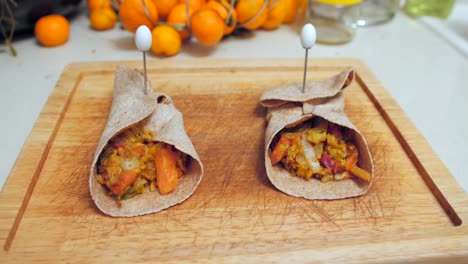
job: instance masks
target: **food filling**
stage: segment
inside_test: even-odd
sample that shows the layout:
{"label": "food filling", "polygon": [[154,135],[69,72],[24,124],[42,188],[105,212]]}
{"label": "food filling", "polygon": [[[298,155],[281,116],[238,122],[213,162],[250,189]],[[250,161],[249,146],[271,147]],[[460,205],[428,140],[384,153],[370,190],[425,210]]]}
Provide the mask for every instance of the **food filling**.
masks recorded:
{"label": "food filling", "polygon": [[187,161],[187,156],[170,145],[165,143],[152,141],[155,135],[154,132],[146,130],[140,125],[136,125],[129,128],[114,138],[108,143],[99,157],[98,170],[96,178],[99,183],[106,186],[111,196],[116,196],[118,200],[127,199],[148,191],[156,191],[156,188],[163,195],[172,192],[176,187],[180,176],[186,171]]}
{"label": "food filling", "polygon": [[292,175],[309,180],[312,178],[318,179],[322,182],[337,181],[351,179],[369,182],[372,176],[366,171],[358,166],[359,162],[359,152],[355,144],[352,139],[352,130],[332,123],[320,117],[315,117],[294,127],[283,129],[276,137],[274,141],[271,145],[271,161],[273,166],[277,164],[288,170]]}

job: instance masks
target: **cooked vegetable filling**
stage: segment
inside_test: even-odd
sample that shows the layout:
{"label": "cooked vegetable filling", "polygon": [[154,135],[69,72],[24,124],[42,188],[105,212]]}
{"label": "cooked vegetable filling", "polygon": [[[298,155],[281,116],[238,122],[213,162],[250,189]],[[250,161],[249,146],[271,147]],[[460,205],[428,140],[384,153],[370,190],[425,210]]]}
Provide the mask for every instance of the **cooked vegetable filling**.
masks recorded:
{"label": "cooked vegetable filling", "polygon": [[148,189],[155,192],[157,188],[162,195],[170,193],[176,188],[179,178],[186,169],[187,161],[187,156],[170,145],[165,143],[151,141],[156,133],[146,130],[138,124],[129,128],[117,136],[108,143],[99,157],[97,181],[108,188],[111,195],[116,196],[118,200],[128,199],[144,192]]}
{"label": "cooked vegetable filling", "polygon": [[346,180],[347,179],[358,179],[369,182],[371,178],[370,174],[358,166],[359,162],[359,153],[357,148],[352,139],[351,130],[332,123],[320,117],[314,117],[314,118],[292,128],[286,128],[277,135],[271,146],[271,159],[272,165],[280,164],[293,175],[309,180],[314,177],[322,182]]}

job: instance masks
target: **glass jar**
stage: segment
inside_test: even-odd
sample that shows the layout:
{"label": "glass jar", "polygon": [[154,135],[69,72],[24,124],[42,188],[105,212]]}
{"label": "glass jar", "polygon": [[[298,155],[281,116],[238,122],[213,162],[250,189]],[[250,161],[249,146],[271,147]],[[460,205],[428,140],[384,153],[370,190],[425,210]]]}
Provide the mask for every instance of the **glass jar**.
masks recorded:
{"label": "glass jar", "polygon": [[437,17],[441,19],[447,19],[451,12],[454,6],[455,0],[407,0],[401,2],[404,4],[403,8],[406,13],[412,16],[430,16]]}
{"label": "glass jar", "polygon": [[359,7],[359,17],[356,22],[360,26],[370,26],[385,23],[393,19],[397,9],[397,5],[398,0],[364,0]]}
{"label": "glass jar", "polygon": [[343,44],[352,40],[357,26],[356,22],[358,15],[358,6],[362,0],[310,0],[309,7],[309,21],[313,24],[316,29],[317,35],[317,42],[324,44]]}

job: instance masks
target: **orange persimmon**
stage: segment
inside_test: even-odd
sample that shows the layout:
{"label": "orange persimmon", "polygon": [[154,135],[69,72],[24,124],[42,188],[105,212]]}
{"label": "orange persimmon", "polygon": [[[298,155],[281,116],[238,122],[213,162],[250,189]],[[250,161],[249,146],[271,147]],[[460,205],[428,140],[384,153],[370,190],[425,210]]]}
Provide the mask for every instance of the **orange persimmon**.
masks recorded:
{"label": "orange persimmon", "polygon": [[126,0],[121,3],[119,10],[119,14],[123,27],[130,32],[135,33],[138,27],[142,25],[146,25],[150,28],[154,28],[159,19],[157,8],[152,0]]}

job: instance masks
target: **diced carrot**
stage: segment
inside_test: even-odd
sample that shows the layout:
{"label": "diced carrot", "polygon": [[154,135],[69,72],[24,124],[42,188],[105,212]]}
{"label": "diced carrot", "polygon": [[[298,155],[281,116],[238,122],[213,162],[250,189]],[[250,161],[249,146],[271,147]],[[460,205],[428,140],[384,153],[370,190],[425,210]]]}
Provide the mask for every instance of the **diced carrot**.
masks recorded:
{"label": "diced carrot", "polygon": [[119,182],[110,186],[111,191],[115,194],[118,195],[124,191],[127,187],[134,183],[137,179],[137,172],[133,170],[125,170],[120,174],[119,178]]}
{"label": "diced carrot", "polygon": [[332,169],[333,173],[339,173],[343,171],[343,170],[339,163],[338,162],[334,162],[334,168]]}
{"label": "diced carrot", "polygon": [[135,151],[141,155],[145,154],[146,153],[146,149],[145,145],[141,144],[142,145],[137,145],[133,147],[134,151]]}
{"label": "diced carrot", "polygon": [[167,194],[171,192],[176,188],[178,181],[179,173],[176,167],[176,162],[177,154],[172,150],[170,146],[168,147],[163,147],[158,150],[154,155],[154,159],[156,170],[156,175],[157,185],[160,193],[163,195]]}
{"label": "diced carrot", "polygon": [[276,145],[272,152],[270,157],[271,159],[272,165],[274,165],[280,161],[287,153],[287,151],[288,147],[292,144],[291,140],[286,138],[283,133],[283,135],[280,138],[279,142]]}

